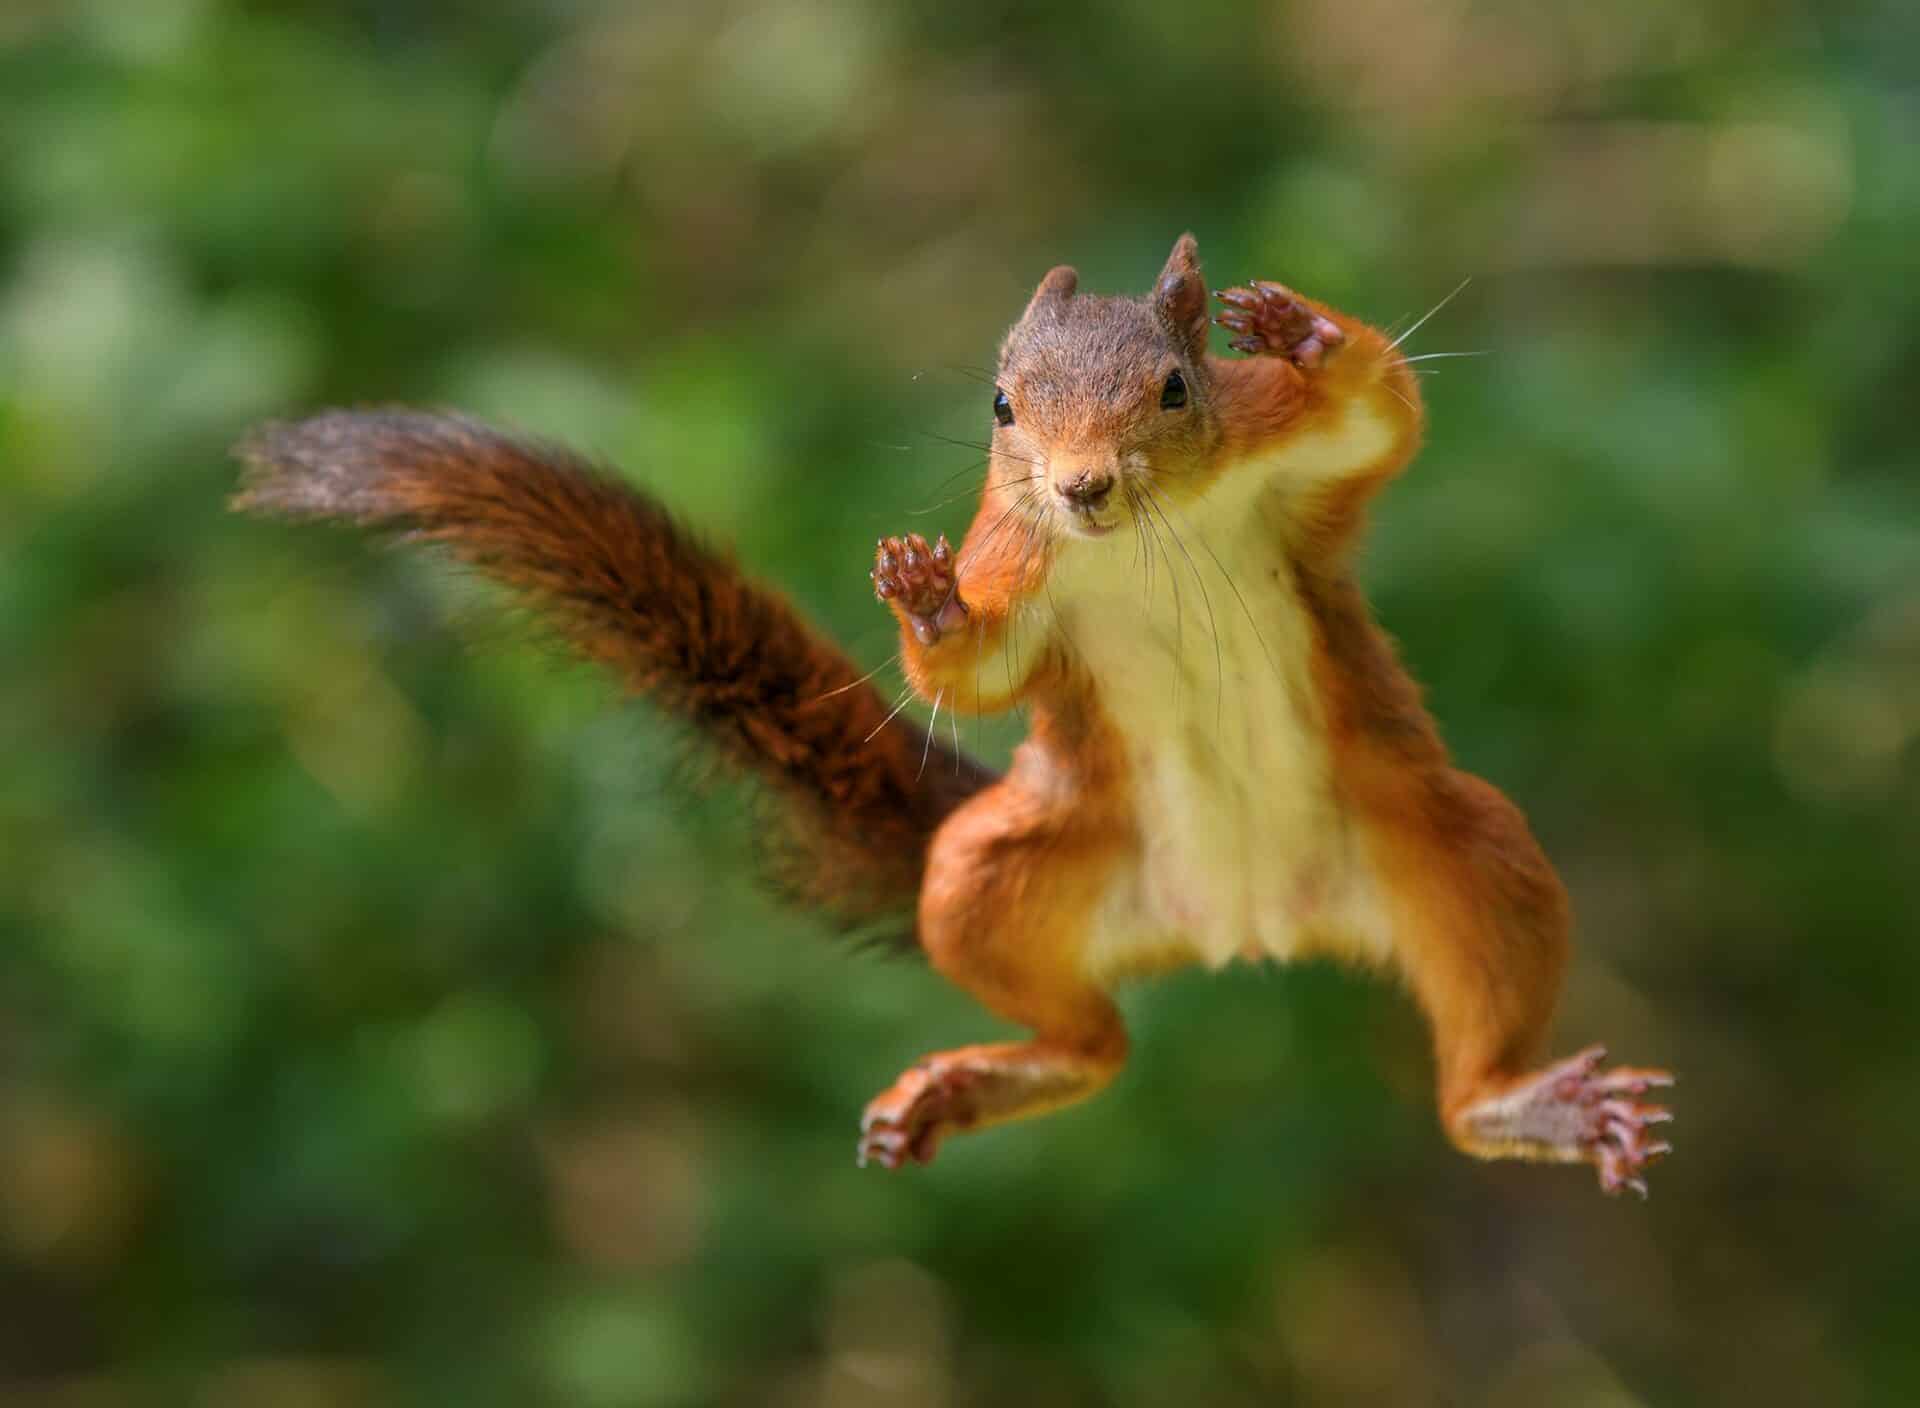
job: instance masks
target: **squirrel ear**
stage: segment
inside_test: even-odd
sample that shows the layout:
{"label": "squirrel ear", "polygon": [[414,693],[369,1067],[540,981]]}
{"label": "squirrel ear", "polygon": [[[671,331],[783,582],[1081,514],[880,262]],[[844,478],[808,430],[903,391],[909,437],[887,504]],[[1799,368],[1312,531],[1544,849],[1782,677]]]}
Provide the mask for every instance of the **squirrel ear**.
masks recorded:
{"label": "squirrel ear", "polygon": [[1155,311],[1180,341],[1190,356],[1197,358],[1204,353],[1208,331],[1207,288],[1198,263],[1196,238],[1187,232],[1176,243],[1156,283],[1152,301]]}
{"label": "squirrel ear", "polygon": [[1077,272],[1073,267],[1062,265],[1049,270],[1036,289],[1023,315],[1023,320],[1030,318],[1044,308],[1061,303],[1072,297],[1077,287]]}

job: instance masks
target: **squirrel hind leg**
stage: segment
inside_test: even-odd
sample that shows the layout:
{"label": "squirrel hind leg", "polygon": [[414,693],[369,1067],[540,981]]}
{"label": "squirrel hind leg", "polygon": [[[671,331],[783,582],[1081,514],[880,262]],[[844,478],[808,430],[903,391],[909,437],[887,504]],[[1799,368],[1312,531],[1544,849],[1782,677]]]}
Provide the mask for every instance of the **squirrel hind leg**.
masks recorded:
{"label": "squirrel hind leg", "polygon": [[1442,1122],[1455,1145],[1472,1156],[1593,1165],[1605,1193],[1645,1192],[1644,1169],[1670,1150],[1650,1130],[1672,1117],[1664,1107],[1640,1100],[1650,1090],[1672,1084],[1671,1074],[1657,1069],[1601,1069],[1605,1054],[1598,1046],[1538,1070],[1531,1066],[1545,1042],[1568,954],[1569,913],[1565,894],[1514,806],[1486,782],[1455,772],[1432,777],[1422,796],[1429,810],[1402,807],[1399,826],[1375,829],[1375,851],[1395,914],[1396,948],[1434,1031]]}
{"label": "squirrel hind leg", "polygon": [[1125,1063],[1128,1042],[1120,1011],[1085,966],[1086,942],[1109,875],[1126,839],[1097,797],[1085,791],[1065,796],[1023,785],[1018,764],[1013,774],[971,798],[943,822],[930,847],[919,915],[921,938],[934,968],[999,1016],[1032,1030],[1033,1040],[972,1046],[925,1056],[868,1106],[861,1130],[860,1161],[890,1168],[931,1161],[946,1136],[1047,1113],[1092,1096],[1109,1083]]}

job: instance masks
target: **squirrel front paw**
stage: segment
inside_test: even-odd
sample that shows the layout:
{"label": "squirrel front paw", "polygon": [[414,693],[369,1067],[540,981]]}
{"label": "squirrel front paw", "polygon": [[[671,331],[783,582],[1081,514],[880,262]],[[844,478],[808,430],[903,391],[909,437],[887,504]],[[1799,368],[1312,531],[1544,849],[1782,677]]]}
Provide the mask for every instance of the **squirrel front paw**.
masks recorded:
{"label": "squirrel front paw", "polygon": [[1316,368],[1345,341],[1345,334],[1337,324],[1314,311],[1291,290],[1270,281],[1254,280],[1250,286],[1218,290],[1215,296],[1230,307],[1212,320],[1238,334],[1228,345],[1249,355],[1283,355],[1303,369]]}
{"label": "squirrel front paw", "polygon": [[921,645],[935,645],[943,635],[961,629],[967,618],[966,607],[959,597],[952,550],[944,534],[932,546],[918,533],[882,539],[877,544],[875,565],[871,576],[878,599],[899,605]]}

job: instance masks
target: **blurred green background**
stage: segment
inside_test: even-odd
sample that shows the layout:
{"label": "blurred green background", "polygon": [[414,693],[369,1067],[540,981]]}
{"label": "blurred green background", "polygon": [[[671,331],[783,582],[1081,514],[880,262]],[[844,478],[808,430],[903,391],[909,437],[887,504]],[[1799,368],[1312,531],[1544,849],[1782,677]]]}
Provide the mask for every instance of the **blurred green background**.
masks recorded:
{"label": "blurred green background", "polygon": [[[13,0],[0,10],[0,1400],[10,1405],[1034,1405],[1911,1403],[1919,1400],[1920,596],[1912,379],[1920,358],[1920,9],[1903,2],[1320,0],[1049,6],[834,0],[615,5],[594,0]],[[1522,801],[1574,889],[1584,934],[1559,1036],[1679,1070],[1677,1145],[1646,1206],[1602,1201],[1587,1171],[1471,1165],[1436,1130],[1424,1031],[1396,986],[1318,967],[1186,975],[1129,995],[1138,1056],[1116,1089],[1069,1115],[956,1143],[932,1169],[892,1178],[852,1166],[859,1107],[918,1052],[991,1035],[994,1022],[917,966],[846,951],[752,891],[739,799],[693,800],[667,729],[537,645],[474,586],[344,535],[233,519],[226,447],[256,418],[387,399],[458,406],[604,454],[797,596],[872,665],[893,647],[864,575],[879,532],[964,526],[982,426],[995,339],[1050,263],[1076,261],[1089,287],[1140,290],[1187,227],[1216,281],[1280,277],[1381,324],[1417,316],[1470,276],[1413,347],[1485,355],[1430,363],[1431,448],[1384,503],[1364,575],[1460,754]]]}

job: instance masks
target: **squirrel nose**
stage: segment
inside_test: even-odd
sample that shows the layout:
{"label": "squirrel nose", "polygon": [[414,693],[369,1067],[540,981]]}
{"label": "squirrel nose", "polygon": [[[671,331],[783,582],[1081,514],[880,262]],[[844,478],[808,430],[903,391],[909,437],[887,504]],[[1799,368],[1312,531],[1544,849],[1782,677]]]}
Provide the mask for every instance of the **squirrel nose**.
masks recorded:
{"label": "squirrel nose", "polygon": [[1073,507],[1084,510],[1096,510],[1102,506],[1108,497],[1113,486],[1113,476],[1106,472],[1083,471],[1058,486],[1058,492]]}

